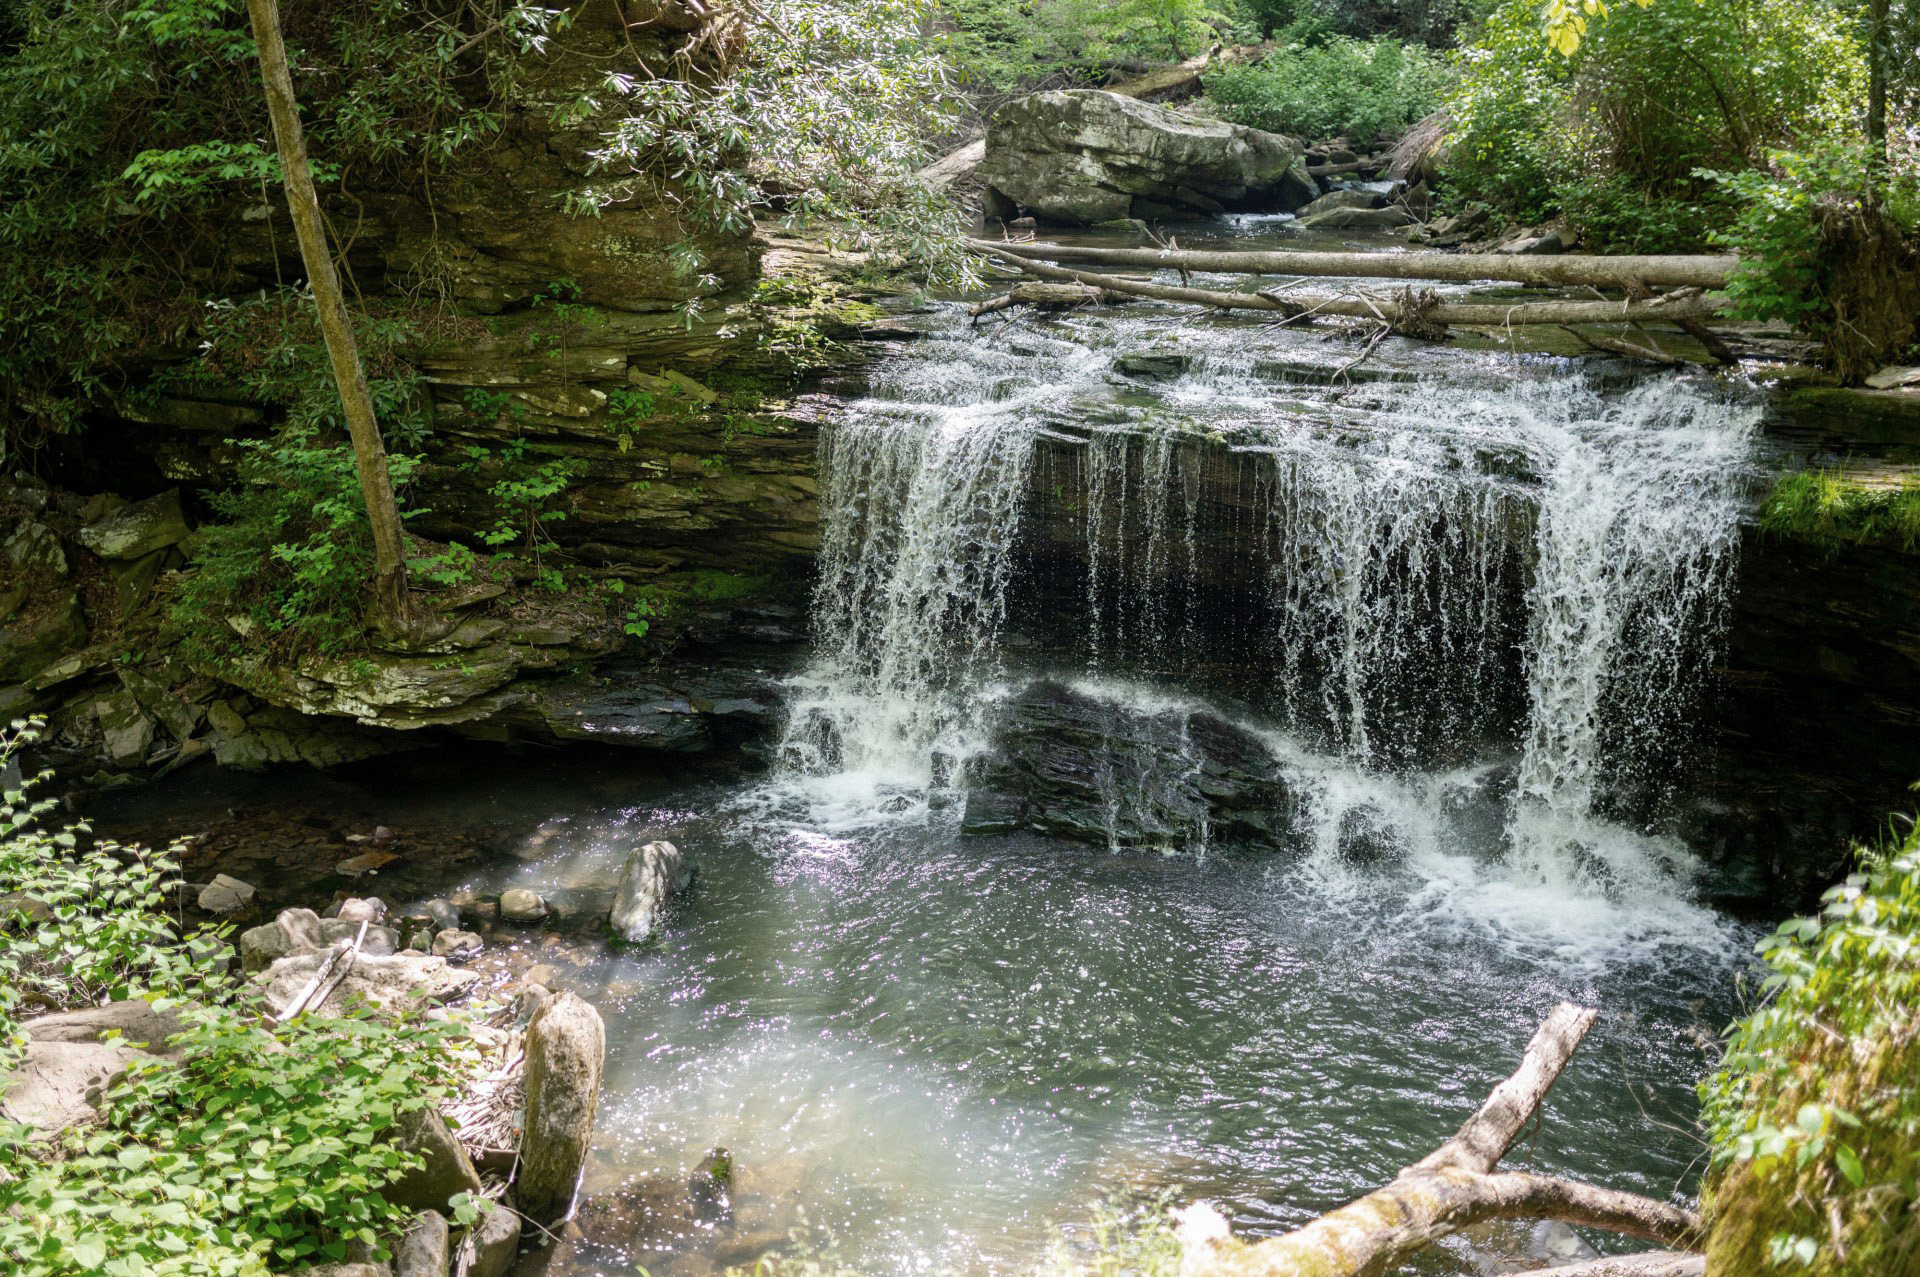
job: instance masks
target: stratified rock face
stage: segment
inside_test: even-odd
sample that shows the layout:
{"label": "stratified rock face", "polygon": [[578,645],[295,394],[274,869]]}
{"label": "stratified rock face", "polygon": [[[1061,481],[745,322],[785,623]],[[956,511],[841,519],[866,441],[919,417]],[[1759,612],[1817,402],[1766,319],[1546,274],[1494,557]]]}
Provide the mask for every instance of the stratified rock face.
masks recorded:
{"label": "stratified rock face", "polygon": [[1303,803],[1283,775],[1280,763],[1256,736],[1211,714],[1183,709],[1141,709],[1103,700],[1053,682],[1039,682],[1010,697],[1000,709],[992,753],[975,761],[962,828],[973,835],[1024,829],[1115,846],[1185,848],[1215,844],[1275,848],[1288,844],[1303,815]]}
{"label": "stratified rock face", "polygon": [[1167,108],[1096,90],[1062,90],[1033,94],[1008,104],[991,118],[980,178],[990,187],[1046,220],[1083,226],[1116,218],[1215,214],[1231,208],[1262,207],[1293,208],[1313,197],[1316,189],[1304,169],[1301,146],[1286,137],[1224,122],[1198,119]]}
{"label": "stratified rock face", "polygon": [[605,1050],[605,1026],[596,1009],[572,993],[562,992],[546,1000],[535,1014],[527,1031],[526,1119],[516,1191],[522,1213],[538,1223],[550,1223],[564,1216],[571,1206],[592,1137]]}

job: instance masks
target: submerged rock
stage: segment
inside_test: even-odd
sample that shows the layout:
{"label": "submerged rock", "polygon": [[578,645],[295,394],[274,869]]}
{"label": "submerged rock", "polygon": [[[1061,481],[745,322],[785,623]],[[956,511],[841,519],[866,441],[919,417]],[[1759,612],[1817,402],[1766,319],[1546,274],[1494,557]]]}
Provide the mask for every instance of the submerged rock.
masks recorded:
{"label": "submerged rock", "polygon": [[502,892],[500,899],[500,916],[504,919],[517,922],[533,922],[546,918],[550,911],[546,901],[540,894],[526,888],[513,888]]}
{"label": "submerged rock", "polygon": [[1022,827],[1057,836],[1120,846],[1182,848],[1213,843],[1274,848],[1290,842],[1303,816],[1304,805],[1269,749],[1252,733],[1209,713],[1184,709],[1132,708],[1050,682],[1038,682],[1005,700],[996,714],[991,751],[974,763],[963,821],[964,833],[991,834]]}
{"label": "submerged rock", "polygon": [[592,1138],[605,1051],[605,1026],[597,1010],[575,995],[564,991],[546,1000],[534,1015],[526,1034],[525,1125],[516,1189],[523,1213],[538,1223],[549,1223],[566,1215],[572,1204]]}
{"label": "submerged rock", "polygon": [[1316,188],[1304,169],[1301,146],[1286,137],[1224,122],[1196,118],[1168,108],[1097,90],[1057,90],[1028,95],[1001,108],[991,119],[979,179],[1003,197],[998,206],[1016,203],[1049,220],[1079,226],[1126,218],[1219,213],[1227,209],[1260,206],[1291,209],[1312,198]]}
{"label": "submerged rock", "polygon": [[620,875],[609,922],[616,935],[631,943],[643,943],[655,935],[670,901],[690,884],[693,872],[684,855],[670,842],[658,841],[645,844],[630,855]]}

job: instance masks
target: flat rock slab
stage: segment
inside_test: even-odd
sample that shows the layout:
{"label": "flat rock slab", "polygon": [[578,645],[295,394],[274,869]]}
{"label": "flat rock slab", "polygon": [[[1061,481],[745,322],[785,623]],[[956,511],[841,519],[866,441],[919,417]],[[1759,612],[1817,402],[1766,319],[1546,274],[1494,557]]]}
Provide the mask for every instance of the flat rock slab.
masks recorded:
{"label": "flat rock slab", "polygon": [[134,560],[177,544],[189,535],[180,502],[179,491],[175,489],[123,508],[81,528],[75,537],[80,544],[103,558],[114,560]]}
{"label": "flat rock slab", "polygon": [[127,1046],[87,1041],[28,1041],[23,1062],[14,1070],[0,1096],[0,1116],[32,1128],[34,1140],[52,1140],[68,1129],[96,1121],[102,1111],[106,1089],[143,1053]]}
{"label": "flat rock slab", "polygon": [[[323,1015],[337,1015],[357,1000],[365,999],[383,1011],[415,1010],[427,1004],[452,1002],[468,994],[480,980],[480,974],[451,966],[445,958],[414,954],[370,955],[364,952],[357,956],[346,976],[316,1010]],[[325,958],[325,952],[300,953],[274,960],[260,978],[270,1007],[284,1008],[307,986]]]}
{"label": "flat rock slab", "polygon": [[166,1040],[186,1027],[178,1012],[158,1010],[145,1000],[132,999],[42,1016],[25,1022],[21,1027],[32,1041],[47,1043],[79,1043],[102,1044],[107,1033],[118,1032],[120,1046],[142,1048],[153,1054],[165,1056],[173,1053]]}

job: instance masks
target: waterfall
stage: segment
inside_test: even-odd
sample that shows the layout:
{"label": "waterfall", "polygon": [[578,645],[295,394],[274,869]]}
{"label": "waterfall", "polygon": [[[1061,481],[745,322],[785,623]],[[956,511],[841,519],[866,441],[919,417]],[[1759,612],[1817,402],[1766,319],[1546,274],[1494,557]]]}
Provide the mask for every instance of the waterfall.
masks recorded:
{"label": "waterfall", "polygon": [[[1008,676],[1070,671],[1210,695],[1181,679],[1235,676],[1235,699],[1344,774],[1392,783],[1462,767],[1513,765],[1507,848],[1515,868],[1541,879],[1611,888],[1667,873],[1684,857],[1653,839],[1598,834],[1605,819],[1635,818],[1665,781],[1719,637],[1757,411],[1713,387],[1674,377],[1624,390],[1562,365],[1451,360],[1446,372],[1336,388],[1251,350],[1242,330],[1223,326],[1183,331],[1184,373],[1155,382],[1119,375],[1113,355],[1129,321],[1077,315],[1007,339],[950,329],[880,369],[872,393],[827,430],[821,449],[825,530],[814,610],[815,660],[799,682],[782,756],[787,775],[854,778],[888,802],[960,781],[956,767],[983,739],[988,686]],[[1072,599],[1022,592],[1023,537],[1048,538],[1058,554],[1066,527],[1078,541],[1081,622],[1059,613]],[[1072,648],[1018,666],[1002,642],[1008,623],[1041,619]],[[1067,482],[1033,481],[1041,444],[1078,458]],[[1210,650],[1223,626],[1243,630],[1238,662]],[[1035,501],[1049,502],[1048,529],[1026,527]],[[1244,577],[1226,602],[1219,576]]]}
{"label": "waterfall", "polygon": [[896,361],[880,371],[870,396],[825,431],[819,452],[824,530],[813,611],[816,654],[794,699],[780,757],[791,774],[856,776],[869,791],[920,791],[950,779],[950,768],[977,728],[978,689],[996,673],[1011,557],[1032,451],[1031,417],[1106,367],[1075,342],[1039,342],[1056,377],[1041,383],[1029,379],[1037,357],[983,346],[963,336],[934,342],[935,354]]}

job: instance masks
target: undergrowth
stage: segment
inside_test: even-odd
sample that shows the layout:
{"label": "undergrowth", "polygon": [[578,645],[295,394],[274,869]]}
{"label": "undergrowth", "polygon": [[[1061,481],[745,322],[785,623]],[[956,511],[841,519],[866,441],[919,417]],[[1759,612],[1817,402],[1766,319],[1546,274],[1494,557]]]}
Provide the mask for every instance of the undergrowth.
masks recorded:
{"label": "undergrowth", "polygon": [[1910,480],[1898,487],[1868,488],[1848,480],[1842,472],[1825,469],[1808,469],[1784,476],[1777,481],[1760,514],[1760,527],[1775,534],[1836,541],[1893,545],[1911,553],[1920,543],[1920,484]]}
{"label": "undergrowth", "polygon": [[1225,117],[1237,123],[1312,140],[1341,136],[1366,147],[1391,138],[1436,108],[1449,76],[1446,60],[1422,46],[1384,38],[1370,41],[1336,38],[1317,45],[1290,45],[1277,49],[1256,65],[1230,65],[1206,78],[1207,96]]}
{"label": "undergrowth", "polygon": [[[44,772],[0,796],[0,1090],[26,1048],[21,1020],[31,1014],[136,997],[178,1015],[182,1030],[170,1039],[171,1058],[139,1057],[105,1093],[100,1123],[36,1142],[30,1128],[0,1119],[0,1270],[23,1277],[85,1273],[121,1277],[255,1277],[315,1262],[340,1261],[361,1244],[380,1257],[407,1214],[382,1192],[421,1161],[389,1140],[396,1123],[444,1098],[468,1055],[458,1022],[390,1023],[363,1009],[338,1018],[303,1017],[272,1024],[249,988],[228,974],[229,947],[224,930],[186,930],[172,906],[181,885],[175,848],[161,853],[92,838],[85,824],[51,825],[55,804],[36,795],[50,779]],[[33,740],[38,724],[19,722],[0,733],[0,765]],[[477,1208],[464,1199],[446,1204],[458,1223],[472,1222]]]}
{"label": "undergrowth", "polygon": [[1759,947],[1770,972],[1762,987],[1773,999],[1735,1025],[1721,1067],[1703,1087],[1704,1117],[1716,1154],[1709,1186],[1709,1270],[1724,1273],[1802,1272],[1816,1277],[1913,1272],[1920,1261],[1920,833],[1912,831],[1862,855],[1860,871],[1827,893],[1818,916],[1791,920]]}

